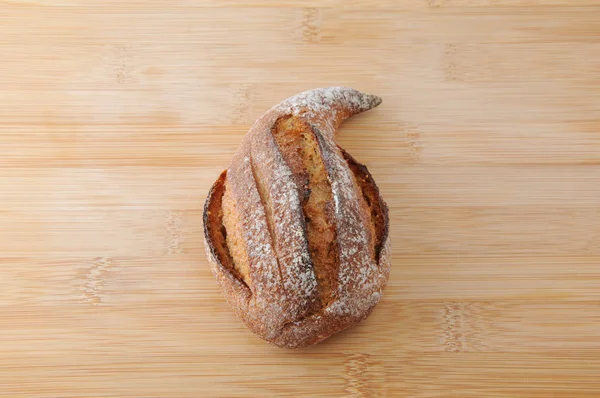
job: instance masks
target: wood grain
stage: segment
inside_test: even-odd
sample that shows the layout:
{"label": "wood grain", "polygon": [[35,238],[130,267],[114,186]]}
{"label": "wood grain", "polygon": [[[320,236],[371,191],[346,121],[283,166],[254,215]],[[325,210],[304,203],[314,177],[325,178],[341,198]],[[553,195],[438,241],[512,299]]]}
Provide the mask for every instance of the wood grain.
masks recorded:
{"label": "wood grain", "polygon": [[[256,396],[439,397],[597,397],[600,392],[600,5],[596,0],[324,0],[320,1],[154,0],[0,0],[0,291],[0,397],[252,397]],[[390,206],[394,253],[391,280],[381,303],[366,322],[305,351],[285,351],[267,345],[245,329],[227,307],[208,269],[202,242],[201,209],[206,193],[254,120],[275,103],[300,91],[326,85],[348,85],[380,95],[385,102],[375,110],[350,120],[341,128],[340,144],[370,168]]]}

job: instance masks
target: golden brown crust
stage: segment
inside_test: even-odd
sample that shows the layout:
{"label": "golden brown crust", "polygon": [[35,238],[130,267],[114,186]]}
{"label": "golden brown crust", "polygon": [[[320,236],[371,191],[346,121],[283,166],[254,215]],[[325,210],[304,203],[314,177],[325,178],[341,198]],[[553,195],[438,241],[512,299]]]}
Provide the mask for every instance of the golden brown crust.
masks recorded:
{"label": "golden brown crust", "polygon": [[[251,286],[251,281],[249,273],[249,260],[245,249],[241,218],[242,216],[237,208],[230,189],[227,189],[227,180],[225,183],[225,191],[222,198],[222,204],[219,210],[219,215],[221,218],[221,233],[225,241],[225,246],[222,250],[227,250],[229,258],[231,262],[230,268],[235,276],[243,281],[247,286]],[[218,244],[223,245],[221,236]],[[226,213],[222,209],[227,209]]]}
{"label": "golden brown crust", "polygon": [[302,209],[306,231],[306,237],[317,284],[320,308],[328,306],[331,301],[335,299],[337,284],[337,275],[339,267],[339,258],[333,196],[322,155],[316,135],[312,130],[309,124],[299,117],[295,116],[287,116],[277,120],[272,131],[280,152],[286,165],[291,169],[293,179],[297,187]]}
{"label": "golden brown crust", "polygon": [[383,204],[379,190],[373,179],[367,167],[359,163],[347,152],[338,146],[350,168],[363,194],[364,199],[371,215],[373,230],[375,234],[375,257],[379,259],[381,251],[389,233],[389,219],[387,206]]}
{"label": "golden brown crust", "polygon": [[250,329],[264,339],[281,347],[296,348],[314,344],[365,319],[379,300],[389,275],[389,248],[387,207],[367,169],[338,147],[334,139],[335,130],[345,118],[378,105],[381,99],[349,88],[334,87],[308,91],[292,97],[271,109],[254,124],[235,154],[228,170],[222,174],[211,190],[206,202],[204,216],[206,245],[213,272],[226,298],[236,313]]}

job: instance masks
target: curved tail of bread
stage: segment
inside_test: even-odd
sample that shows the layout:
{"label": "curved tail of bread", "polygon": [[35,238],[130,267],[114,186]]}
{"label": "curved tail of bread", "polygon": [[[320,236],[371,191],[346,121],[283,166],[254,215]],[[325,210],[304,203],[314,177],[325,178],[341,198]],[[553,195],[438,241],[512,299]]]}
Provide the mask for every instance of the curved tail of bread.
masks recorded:
{"label": "curved tail of bread", "polygon": [[353,88],[341,86],[333,86],[335,87],[319,88],[302,92],[285,100],[270,110],[279,113],[289,113],[295,116],[301,116],[309,122],[319,128],[323,133],[334,134],[342,122],[346,119],[356,114],[367,111],[380,105],[382,101],[381,97],[359,91]]}

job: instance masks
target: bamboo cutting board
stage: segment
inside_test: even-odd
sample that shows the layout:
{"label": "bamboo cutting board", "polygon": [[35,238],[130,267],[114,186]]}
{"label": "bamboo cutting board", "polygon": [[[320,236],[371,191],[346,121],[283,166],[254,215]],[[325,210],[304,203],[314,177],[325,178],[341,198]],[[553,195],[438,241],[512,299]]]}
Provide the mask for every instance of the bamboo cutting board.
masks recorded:
{"label": "bamboo cutting board", "polygon": [[[600,4],[595,0],[305,0],[301,1],[169,0],[0,0],[0,397],[261,397],[266,396],[431,397],[600,397]],[[267,345],[245,329],[229,310],[210,273],[202,244],[201,210],[205,196],[252,122],[271,106],[298,91],[329,85],[346,85],[382,96],[383,105],[342,125],[339,143],[371,170],[390,206],[393,266],[389,285],[381,302],[366,322],[307,350],[287,351]]]}

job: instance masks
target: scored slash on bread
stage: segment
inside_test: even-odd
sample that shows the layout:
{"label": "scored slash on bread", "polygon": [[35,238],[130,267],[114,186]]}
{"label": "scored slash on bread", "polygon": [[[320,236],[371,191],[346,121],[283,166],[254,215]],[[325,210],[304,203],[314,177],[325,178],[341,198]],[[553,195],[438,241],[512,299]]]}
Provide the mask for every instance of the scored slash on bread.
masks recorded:
{"label": "scored slash on bread", "polygon": [[379,301],[388,279],[390,267],[389,223],[387,207],[369,171],[336,144],[334,135],[343,120],[353,115],[373,108],[381,103],[381,98],[346,87],[331,87],[307,91],[291,97],[267,111],[251,128],[235,153],[228,169],[223,172],[211,188],[204,206],[205,246],[212,270],[226,299],[237,315],[258,336],[280,347],[297,348],[312,345],[365,319]]}

